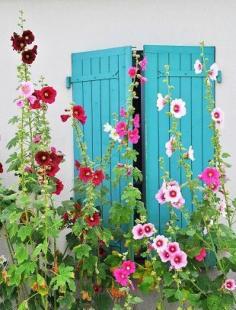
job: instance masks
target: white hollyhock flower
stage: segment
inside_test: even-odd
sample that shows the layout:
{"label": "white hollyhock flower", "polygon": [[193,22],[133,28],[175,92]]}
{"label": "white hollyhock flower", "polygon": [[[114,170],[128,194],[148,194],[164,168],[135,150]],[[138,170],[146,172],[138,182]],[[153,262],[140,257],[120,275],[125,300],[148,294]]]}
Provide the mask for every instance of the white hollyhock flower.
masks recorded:
{"label": "white hollyhock flower", "polygon": [[163,97],[161,93],[158,93],[157,96],[157,105],[156,103],[159,112],[160,111],[164,108],[164,107],[166,103],[166,99]]}
{"label": "white hollyhock flower", "polygon": [[104,127],[104,132],[108,132],[106,133],[112,132],[110,131],[114,128],[108,123],[105,123],[103,127]]}
{"label": "white hollyhock flower", "polygon": [[221,124],[222,123],[224,118],[224,114],[222,110],[219,108],[215,108],[211,113],[212,120],[218,124]]}
{"label": "white hollyhock flower", "polygon": [[194,64],[195,75],[196,74],[201,74],[202,72],[203,66],[199,59],[197,59]]}
{"label": "white hollyhock flower", "polygon": [[174,99],[171,103],[170,107],[170,111],[175,118],[181,118],[181,117],[186,115],[186,111],[185,102],[181,99]]}
{"label": "white hollyhock flower", "polygon": [[113,127],[110,132],[109,137],[115,141],[120,143],[121,141],[120,137],[116,131],[115,127],[114,129]]}
{"label": "white hollyhock flower", "polygon": [[210,67],[209,73],[208,74],[211,80],[216,80],[216,77],[217,79],[219,69],[217,64],[215,63],[213,63]]}

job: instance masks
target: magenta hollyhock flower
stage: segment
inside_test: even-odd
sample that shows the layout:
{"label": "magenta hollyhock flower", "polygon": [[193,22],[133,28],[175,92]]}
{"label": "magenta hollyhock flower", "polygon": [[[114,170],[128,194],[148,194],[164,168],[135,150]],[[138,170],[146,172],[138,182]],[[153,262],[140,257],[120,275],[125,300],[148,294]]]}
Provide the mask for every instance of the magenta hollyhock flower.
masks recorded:
{"label": "magenta hollyhock flower", "polygon": [[205,248],[201,248],[201,249],[198,255],[195,256],[195,259],[199,262],[200,262],[204,261],[205,257],[206,257],[207,253]]}
{"label": "magenta hollyhock flower", "polygon": [[224,288],[227,290],[232,291],[236,289],[236,283],[234,279],[226,279],[223,285],[223,289]]}
{"label": "magenta hollyhock flower", "polygon": [[148,61],[147,60],[146,55],[139,63],[140,66],[142,71],[145,71],[147,66]]}
{"label": "magenta hollyhock flower", "polygon": [[35,143],[39,143],[41,140],[41,136],[42,135],[38,134],[34,136],[32,140],[34,144]]}
{"label": "magenta hollyhock flower", "polygon": [[135,128],[139,128],[140,126],[140,115],[139,114],[135,114],[134,118],[133,119],[133,123]]}
{"label": "magenta hollyhock flower", "polygon": [[185,267],[186,267],[187,263],[187,254],[183,251],[179,251],[175,252],[172,256],[171,254],[170,262],[172,267],[177,270],[182,268]]}
{"label": "magenta hollyhock flower", "polygon": [[24,104],[24,101],[22,100],[18,100],[16,103],[16,104],[19,108],[23,108]]}
{"label": "magenta hollyhock flower", "polygon": [[195,75],[196,74],[201,74],[203,69],[203,66],[199,59],[197,59],[194,64]]}
{"label": "magenta hollyhock flower", "polygon": [[170,111],[172,115],[176,118],[180,118],[186,115],[186,111],[185,102],[181,99],[176,99],[172,101],[170,105]]}
{"label": "magenta hollyhock flower", "polygon": [[122,121],[121,121],[117,123],[115,128],[117,133],[119,136],[120,137],[124,137],[127,133],[127,126],[126,122]]}
{"label": "magenta hollyhock flower", "polygon": [[127,286],[129,282],[129,280],[128,275],[129,275],[125,269],[121,268],[115,268],[113,272],[113,276],[114,276],[117,283],[123,286]]}
{"label": "magenta hollyhock flower", "polygon": [[152,223],[148,223],[143,225],[144,235],[147,237],[151,237],[156,231],[155,227]]}
{"label": "magenta hollyhock flower", "polygon": [[135,78],[137,70],[136,67],[131,67],[128,69],[128,73],[131,78]]}
{"label": "magenta hollyhock flower", "polygon": [[207,167],[201,174],[200,176],[199,174],[199,179],[200,179],[207,185],[209,185],[214,184],[218,182],[220,177],[220,172],[216,169],[218,168],[212,167]]}
{"label": "magenta hollyhock flower", "polygon": [[224,114],[222,110],[219,108],[214,108],[212,112],[211,111],[211,116],[213,121],[218,124],[221,124],[222,123],[224,118]]}
{"label": "magenta hollyhock flower", "polygon": [[26,98],[30,97],[33,93],[34,91],[34,87],[32,82],[28,81],[24,82],[21,82],[19,90],[20,94]]}
{"label": "magenta hollyhock flower", "polygon": [[142,239],[144,236],[144,229],[142,224],[138,224],[134,226],[132,230],[133,238],[136,240]]}
{"label": "magenta hollyhock flower", "polygon": [[128,138],[129,142],[133,144],[137,144],[139,140],[140,136],[139,137],[139,132],[138,128],[134,128],[133,130],[129,130],[128,133]]}
{"label": "magenta hollyhock flower", "polygon": [[220,179],[216,179],[214,183],[209,184],[208,187],[214,192],[218,192],[219,188],[221,183],[220,184]]}
{"label": "magenta hollyhock flower", "polygon": [[120,112],[120,116],[125,118],[126,116],[127,118],[127,113],[124,107],[121,107]]}
{"label": "magenta hollyhock flower", "polygon": [[166,250],[168,242],[168,240],[165,236],[161,235],[158,235],[153,241],[152,246],[158,253],[163,251]]}
{"label": "magenta hollyhock flower", "polygon": [[180,251],[180,247],[178,242],[169,242],[167,246],[167,250],[170,255],[171,256],[172,256],[176,253]]}
{"label": "magenta hollyhock flower", "polygon": [[129,275],[135,272],[136,269],[135,264],[133,261],[129,260],[125,261],[124,261],[121,266],[128,274]]}
{"label": "magenta hollyhock flower", "polygon": [[170,261],[170,253],[166,250],[158,252],[160,258],[162,262],[166,262]]}
{"label": "magenta hollyhock flower", "polygon": [[147,82],[147,78],[143,76],[140,76],[140,82],[141,84],[145,84]]}

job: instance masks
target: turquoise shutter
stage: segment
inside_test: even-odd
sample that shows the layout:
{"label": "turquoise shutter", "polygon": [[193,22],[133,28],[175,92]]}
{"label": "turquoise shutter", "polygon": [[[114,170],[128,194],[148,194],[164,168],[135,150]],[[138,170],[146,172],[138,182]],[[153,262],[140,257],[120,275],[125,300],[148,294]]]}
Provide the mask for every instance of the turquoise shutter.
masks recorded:
{"label": "turquoise shutter", "polygon": [[[73,101],[77,104],[83,105],[87,115],[87,121],[84,127],[84,136],[88,146],[88,153],[91,159],[101,158],[105,153],[108,141],[108,134],[103,131],[103,125],[107,122],[112,123],[112,113],[119,113],[120,108],[125,105],[128,92],[128,86],[130,82],[127,72],[132,63],[132,49],[129,45],[128,47],[113,48],[102,50],[77,53],[72,53],[72,74],[71,78],[67,79],[68,86],[72,84],[72,91]],[[120,195],[121,185],[112,191],[111,190],[110,201],[120,201]],[[108,170],[109,174],[112,172],[111,168],[120,161],[120,154],[113,151],[111,165]],[[107,226],[109,210],[107,206],[102,206],[103,221]],[[79,151],[75,142],[74,145],[74,159],[79,159]],[[104,184],[111,189],[111,179]],[[75,171],[75,178],[77,175],[77,171]]]}
{"label": "turquoise shutter", "polygon": [[[155,195],[162,183],[160,169],[158,160],[160,156],[165,158],[166,166],[170,172],[171,177],[182,183],[185,181],[183,171],[177,165],[177,158],[178,154],[174,154],[169,161],[165,153],[165,144],[169,139],[169,120],[164,111],[158,112],[156,105],[157,93],[167,94],[166,86],[163,82],[164,76],[164,65],[168,64],[170,67],[170,83],[175,87],[173,93],[173,98],[181,98],[186,102],[187,114],[181,120],[182,141],[186,147],[192,145],[195,152],[195,161],[192,162],[192,168],[195,177],[206,167],[213,154],[213,149],[211,145],[211,133],[208,127],[210,118],[204,97],[204,86],[203,75],[195,75],[193,67],[194,63],[200,56],[200,48],[189,46],[158,46],[146,45],[144,48],[144,53],[148,60],[148,67],[146,73],[148,81],[145,85],[144,103],[143,107],[145,118],[145,181],[146,205],[148,210],[149,220],[159,227],[162,233],[166,223],[169,219],[169,214],[168,207],[164,205],[159,205],[155,199]],[[205,50],[210,65],[215,61],[215,47],[206,47]],[[183,195],[186,201],[186,207],[190,212],[192,211],[191,198],[190,192],[185,189]],[[180,226],[184,226],[185,222],[181,215],[180,211],[176,210]]]}

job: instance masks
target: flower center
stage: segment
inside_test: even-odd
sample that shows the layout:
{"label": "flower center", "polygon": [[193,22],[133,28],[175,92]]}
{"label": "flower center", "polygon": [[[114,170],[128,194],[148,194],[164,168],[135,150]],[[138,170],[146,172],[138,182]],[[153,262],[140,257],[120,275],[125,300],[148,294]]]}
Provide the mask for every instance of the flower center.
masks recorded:
{"label": "flower center", "polygon": [[226,288],[232,288],[232,283],[231,282],[227,282],[226,286],[228,287]]}
{"label": "flower center", "polygon": [[20,43],[20,47],[24,47],[24,43]]}
{"label": "flower center", "polygon": [[177,255],[174,259],[175,263],[180,263],[181,262],[181,258],[178,256]]}
{"label": "flower center", "polygon": [[159,247],[163,245],[163,241],[162,240],[158,240],[156,243],[157,246]]}
{"label": "flower center", "polygon": [[213,173],[212,172],[208,172],[208,177],[212,177],[213,175]]}
{"label": "flower center", "polygon": [[94,217],[90,217],[90,220],[93,221],[94,221]]}
{"label": "flower center", "polygon": [[165,257],[168,258],[169,258],[169,253],[167,252],[165,252]]}
{"label": "flower center", "polygon": [[46,156],[44,154],[42,157],[43,162],[45,159],[46,161]]}
{"label": "flower center", "polygon": [[86,176],[90,176],[90,172],[86,172],[85,176],[86,174]]}
{"label": "flower center", "polygon": [[24,38],[27,40],[30,38],[27,36]]}
{"label": "flower center", "polygon": [[174,246],[170,246],[169,251],[173,253],[176,251],[176,247]]}
{"label": "flower center", "polygon": [[141,235],[143,234],[143,230],[141,228],[138,230],[138,234]]}
{"label": "flower center", "polygon": [[28,54],[27,53],[25,57],[28,59],[30,58],[30,55]]}
{"label": "flower center", "polygon": [[180,111],[180,106],[179,105],[175,105],[174,108],[174,112],[176,112],[176,113]]}
{"label": "flower center", "polygon": [[49,95],[48,92],[45,92],[44,95],[46,97],[50,96]]}
{"label": "flower center", "polygon": [[127,266],[126,269],[129,270],[130,270],[130,266]]}
{"label": "flower center", "polygon": [[151,229],[148,225],[146,228],[145,226],[145,232],[147,232],[147,233],[151,231]]}
{"label": "flower center", "polygon": [[214,115],[214,117],[218,119],[220,115],[219,112],[215,112]]}
{"label": "flower center", "polygon": [[171,190],[170,192],[170,196],[174,198],[175,197],[177,196],[177,192],[175,190]]}

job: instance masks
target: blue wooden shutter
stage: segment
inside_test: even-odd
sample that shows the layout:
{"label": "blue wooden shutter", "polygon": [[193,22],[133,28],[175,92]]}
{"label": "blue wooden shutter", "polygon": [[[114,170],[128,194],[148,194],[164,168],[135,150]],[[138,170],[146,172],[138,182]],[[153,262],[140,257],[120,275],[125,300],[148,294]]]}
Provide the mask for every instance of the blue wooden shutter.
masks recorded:
{"label": "blue wooden shutter", "polygon": [[[177,159],[178,154],[174,154],[169,161],[165,153],[165,144],[169,139],[169,120],[164,111],[158,112],[156,105],[157,93],[167,94],[166,86],[163,82],[164,76],[164,66],[168,64],[170,67],[170,83],[175,87],[173,93],[173,98],[181,98],[186,102],[187,114],[181,120],[182,141],[186,147],[192,145],[195,152],[195,160],[192,164],[193,173],[195,177],[206,167],[213,154],[213,149],[211,145],[211,133],[208,127],[210,119],[205,100],[203,75],[196,75],[193,69],[194,61],[200,57],[200,48],[189,46],[158,46],[146,45],[144,48],[144,53],[148,60],[148,67],[146,73],[148,81],[145,85],[144,105],[145,123],[145,169],[146,173],[145,178],[146,205],[148,210],[149,220],[159,227],[162,233],[165,225],[169,218],[169,214],[168,207],[164,205],[160,206],[155,199],[155,194],[162,184],[161,175],[158,159],[163,156],[166,162],[166,166],[170,171],[171,177],[182,183],[185,181],[183,171],[178,168]],[[205,50],[210,65],[215,61],[215,47],[206,47]],[[186,208],[192,212],[191,196],[189,191],[184,188],[183,195],[186,201]],[[184,227],[185,223],[181,216],[180,211],[176,210],[180,225]]]}
{"label": "blue wooden shutter", "polygon": [[[88,146],[88,154],[92,160],[99,158],[105,153],[108,141],[108,134],[103,132],[103,125],[107,122],[112,123],[112,115],[114,112],[118,114],[121,107],[125,106],[128,93],[128,86],[130,82],[127,72],[132,63],[132,49],[129,45],[128,47],[113,48],[102,50],[77,53],[72,53],[72,75],[70,82],[72,85],[72,92],[73,100],[76,104],[80,104],[84,106],[88,118],[84,128],[84,136]],[[121,185],[110,193],[109,201],[120,201],[120,195]],[[111,168],[120,161],[120,154],[113,151],[111,165],[108,170],[109,174],[112,172]],[[107,224],[109,211],[107,206],[102,206],[103,220],[105,225]],[[79,150],[74,142],[74,159],[79,159]],[[111,189],[111,179],[104,184]],[[77,176],[76,170],[74,175]]]}

